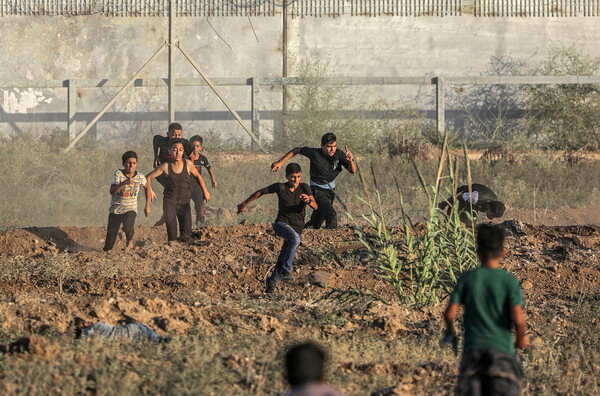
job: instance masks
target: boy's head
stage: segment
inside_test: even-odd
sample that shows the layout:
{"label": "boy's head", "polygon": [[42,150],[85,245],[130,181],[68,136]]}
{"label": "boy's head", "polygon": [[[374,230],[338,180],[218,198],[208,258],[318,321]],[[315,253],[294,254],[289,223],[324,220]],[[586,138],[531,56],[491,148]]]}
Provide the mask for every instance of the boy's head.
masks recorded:
{"label": "boy's head", "polygon": [[491,260],[502,258],[504,254],[504,248],[505,232],[501,225],[482,224],[477,227],[476,245],[477,243],[477,253],[482,264],[484,264]]}
{"label": "boy's head", "polygon": [[122,156],[122,162],[124,169],[127,173],[135,171],[136,168],[138,163],[138,156],[136,152],[132,151],[126,151]]}
{"label": "boy's head", "polygon": [[173,160],[180,160],[183,158],[185,151],[185,147],[184,142],[183,140],[179,138],[174,138],[176,139],[171,139],[169,147],[170,152]]}
{"label": "boy's head", "polygon": [[200,135],[195,135],[191,137],[189,141],[192,147],[193,151],[197,154],[201,152],[203,148],[203,139]]}
{"label": "boy's head", "polygon": [[182,137],[182,126],[178,123],[171,123],[168,128],[168,132],[167,135],[169,139],[183,138]]}
{"label": "boy's head", "polygon": [[300,165],[296,163],[291,163],[287,165],[285,170],[286,174],[286,179],[288,180],[288,184],[292,187],[296,187],[300,184],[301,180],[302,172]]}
{"label": "boy's head", "polygon": [[498,201],[492,201],[488,206],[486,212],[486,214],[489,220],[502,217],[505,211],[505,206],[502,202]]}
{"label": "boy's head", "polygon": [[297,344],[291,347],[287,352],[285,358],[286,378],[291,387],[296,387],[315,382],[324,380],[326,357],[326,353],[319,345],[313,342],[304,342],[306,343]]}
{"label": "boy's head", "polygon": [[335,134],[330,132],[323,135],[321,139],[321,146],[323,153],[327,156],[334,156],[337,149],[337,139]]}

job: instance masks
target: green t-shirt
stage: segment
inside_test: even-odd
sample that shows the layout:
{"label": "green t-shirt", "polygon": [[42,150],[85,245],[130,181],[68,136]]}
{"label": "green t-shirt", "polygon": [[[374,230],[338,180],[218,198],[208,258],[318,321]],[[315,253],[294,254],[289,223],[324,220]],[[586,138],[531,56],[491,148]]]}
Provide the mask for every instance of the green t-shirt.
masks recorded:
{"label": "green t-shirt", "polygon": [[449,302],[464,305],[464,355],[483,349],[492,349],[514,354],[514,346],[512,338],[512,319],[511,310],[513,306],[524,305],[519,284],[516,278],[511,274],[502,269],[492,269],[484,267],[478,267],[461,275]]}

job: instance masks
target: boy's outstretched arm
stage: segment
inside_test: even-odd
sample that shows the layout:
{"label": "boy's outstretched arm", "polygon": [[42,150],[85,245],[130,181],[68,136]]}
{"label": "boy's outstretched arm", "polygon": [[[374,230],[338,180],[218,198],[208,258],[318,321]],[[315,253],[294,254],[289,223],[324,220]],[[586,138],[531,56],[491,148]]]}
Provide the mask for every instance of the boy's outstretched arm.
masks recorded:
{"label": "boy's outstretched arm", "polygon": [[267,187],[264,188],[259,190],[250,195],[246,200],[241,203],[237,205],[237,214],[248,211],[247,210],[247,206],[253,201],[257,199],[261,196],[266,194],[270,194]]}
{"label": "boy's outstretched arm", "polygon": [[300,153],[300,147],[295,147],[287,153],[281,158],[277,161],[271,164],[271,170],[272,172],[276,172],[280,169],[284,162],[296,155]]}
{"label": "boy's outstretched arm", "polygon": [[528,339],[526,335],[526,322],[522,307],[521,305],[517,305],[512,307],[512,318],[515,328],[516,332],[516,336],[515,347],[519,349],[524,349],[529,345]]}
{"label": "boy's outstretched arm", "polygon": [[207,189],[203,178],[190,160],[186,160],[186,165],[190,174],[194,176],[198,181],[203,191],[204,199],[207,203],[210,199],[210,194]]}
{"label": "boy's outstretched arm", "polygon": [[151,212],[150,207],[150,203],[156,196],[152,189],[151,182],[154,179],[164,173],[164,172],[167,167],[167,163],[160,165],[146,176],[147,182],[145,186],[146,202],[144,212],[147,217]]}
{"label": "boy's outstretched arm", "polygon": [[208,167],[208,172],[211,179],[211,183],[213,188],[217,188],[218,185],[212,167],[210,167],[209,169]]}

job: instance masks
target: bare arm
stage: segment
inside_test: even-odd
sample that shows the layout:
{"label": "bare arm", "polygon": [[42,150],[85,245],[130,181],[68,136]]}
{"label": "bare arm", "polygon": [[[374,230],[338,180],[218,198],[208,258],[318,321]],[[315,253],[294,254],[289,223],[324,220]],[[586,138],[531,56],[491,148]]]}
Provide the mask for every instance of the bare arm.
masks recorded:
{"label": "bare arm", "polygon": [[146,203],[144,210],[145,216],[148,217],[151,212],[150,209],[150,202],[154,200],[156,196],[152,190],[148,181],[144,187],[144,188]]}
{"label": "bare arm", "polygon": [[345,149],[345,153],[346,159],[349,163],[348,171],[352,174],[354,174],[357,172],[357,168],[356,163],[354,159],[354,156],[350,151],[346,145]]}
{"label": "bare arm", "polygon": [[454,323],[460,306],[456,303],[449,303],[449,304],[444,313],[444,319],[446,326],[445,336],[456,334]]}
{"label": "bare arm", "polygon": [[259,190],[250,195],[248,198],[237,206],[237,214],[248,211],[247,210],[247,206],[253,201],[257,199],[261,196],[266,194],[270,194],[267,187],[264,188]]}
{"label": "bare arm", "polygon": [[[146,200],[146,205],[144,211],[147,217],[150,212],[150,203],[156,196],[152,189],[151,182],[152,180],[161,175],[168,172],[167,169],[168,165],[169,164],[165,163],[160,165],[154,170],[147,175],[146,176],[147,182],[145,186]],[[150,199],[147,198],[150,197]]]}
{"label": "bare arm", "polygon": [[159,158],[158,154],[159,150],[157,139],[158,135],[155,135],[153,139],[153,144],[154,162],[154,166],[155,168],[159,166]]}
{"label": "bare arm", "polygon": [[516,338],[515,347],[519,349],[525,349],[529,343],[526,334],[526,322],[522,307],[523,306],[518,305],[512,307],[512,319],[515,327],[516,333]]}
{"label": "bare arm", "polygon": [[210,194],[207,189],[203,178],[197,170],[191,160],[186,160],[186,164],[188,168],[189,173],[195,177],[200,185],[203,191],[204,199],[207,203],[210,199]]}
{"label": "bare arm", "polygon": [[301,200],[314,210],[317,210],[318,206],[315,200],[313,195],[301,194],[300,196]]}
{"label": "bare arm", "polygon": [[210,167],[209,169],[208,167],[208,172],[211,179],[211,181],[213,188],[216,188],[218,186],[215,175],[214,174],[212,167]]}
{"label": "bare arm", "polygon": [[283,156],[282,158],[275,162],[271,164],[271,170],[272,172],[276,172],[280,169],[284,162],[296,155],[299,154],[301,148],[299,147],[295,147]]}

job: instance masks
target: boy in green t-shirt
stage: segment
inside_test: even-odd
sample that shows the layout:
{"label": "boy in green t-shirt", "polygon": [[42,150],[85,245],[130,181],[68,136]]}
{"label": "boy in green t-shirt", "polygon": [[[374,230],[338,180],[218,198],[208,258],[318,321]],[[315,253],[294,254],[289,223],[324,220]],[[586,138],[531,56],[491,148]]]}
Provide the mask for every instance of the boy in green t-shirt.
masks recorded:
{"label": "boy in green t-shirt", "polygon": [[[522,369],[515,356],[515,348],[523,349],[527,347],[526,326],[523,310],[523,301],[519,284],[514,276],[499,267],[505,254],[504,241],[504,230],[498,225],[483,224],[477,227],[477,251],[481,266],[475,269],[465,272],[459,279],[444,315],[446,330],[443,342],[456,343],[456,333],[453,325],[460,305],[464,305],[464,346],[457,388],[457,395],[518,395],[520,391],[520,381],[522,377]],[[516,332],[516,341],[513,346],[511,329],[514,325]]]}

